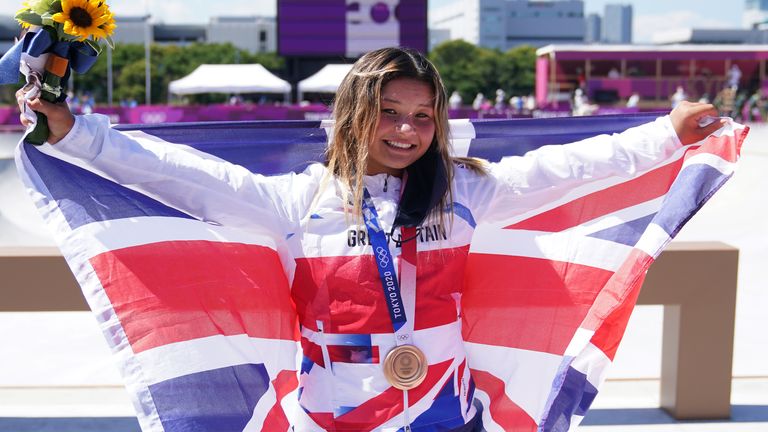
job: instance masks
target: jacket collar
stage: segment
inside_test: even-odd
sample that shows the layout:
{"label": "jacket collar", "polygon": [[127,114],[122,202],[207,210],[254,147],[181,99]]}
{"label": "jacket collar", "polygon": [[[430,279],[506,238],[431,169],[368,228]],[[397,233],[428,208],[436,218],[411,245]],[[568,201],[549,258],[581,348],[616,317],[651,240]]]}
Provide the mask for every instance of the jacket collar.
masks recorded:
{"label": "jacket collar", "polygon": [[401,226],[410,227],[416,227],[422,224],[431,211],[439,204],[448,187],[446,168],[435,144],[418,160],[406,168],[407,179],[393,227]]}

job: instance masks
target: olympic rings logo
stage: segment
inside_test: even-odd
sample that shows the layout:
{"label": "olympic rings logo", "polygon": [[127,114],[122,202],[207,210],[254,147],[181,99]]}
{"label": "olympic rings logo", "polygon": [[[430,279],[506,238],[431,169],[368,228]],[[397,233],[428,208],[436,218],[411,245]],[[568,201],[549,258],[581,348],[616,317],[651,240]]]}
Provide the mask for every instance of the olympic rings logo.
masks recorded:
{"label": "olympic rings logo", "polygon": [[389,258],[388,250],[384,249],[384,248],[380,246],[376,248],[377,259],[380,264],[384,267],[388,266],[390,261]]}

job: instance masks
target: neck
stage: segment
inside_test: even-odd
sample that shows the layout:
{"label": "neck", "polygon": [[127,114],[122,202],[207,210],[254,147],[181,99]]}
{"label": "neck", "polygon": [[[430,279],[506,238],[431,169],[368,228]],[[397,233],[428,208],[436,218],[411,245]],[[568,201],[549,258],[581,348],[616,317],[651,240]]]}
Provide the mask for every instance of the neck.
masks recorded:
{"label": "neck", "polygon": [[401,169],[396,169],[389,168],[380,170],[370,169],[366,170],[366,175],[370,176],[374,176],[380,174],[387,174],[394,177],[402,178],[405,170]]}

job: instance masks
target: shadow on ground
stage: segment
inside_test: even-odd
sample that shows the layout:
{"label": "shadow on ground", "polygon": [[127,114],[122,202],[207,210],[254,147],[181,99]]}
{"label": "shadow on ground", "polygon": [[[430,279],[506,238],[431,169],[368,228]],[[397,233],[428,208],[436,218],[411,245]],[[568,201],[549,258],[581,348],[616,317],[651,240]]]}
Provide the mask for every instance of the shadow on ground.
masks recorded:
{"label": "shadow on ground", "polygon": [[731,405],[731,419],[707,420],[698,420],[680,421],[676,420],[663,410],[659,408],[613,409],[593,409],[589,411],[581,424],[594,426],[609,425],[633,425],[687,423],[722,423],[761,422],[768,422],[768,405]]}
{"label": "shadow on ground", "polygon": [[100,417],[96,418],[0,418],[0,431],[27,432],[141,432],[138,422],[135,418],[125,417]]}
{"label": "shadow on ground", "polygon": [[[732,410],[732,417],[728,420],[690,421],[677,421],[660,408],[616,409],[594,409],[589,411],[582,424],[586,426],[617,425],[635,425],[689,423],[731,423],[754,422],[768,422],[768,405],[733,405]],[[114,417],[110,418],[0,418],[0,431],[29,432],[140,432],[140,428],[136,419],[124,417]]]}

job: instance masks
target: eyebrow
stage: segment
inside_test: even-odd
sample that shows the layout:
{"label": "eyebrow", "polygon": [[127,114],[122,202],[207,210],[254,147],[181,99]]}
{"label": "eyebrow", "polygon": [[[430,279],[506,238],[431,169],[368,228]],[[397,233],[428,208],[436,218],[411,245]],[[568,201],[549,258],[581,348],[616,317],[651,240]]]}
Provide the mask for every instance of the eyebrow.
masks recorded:
{"label": "eyebrow", "polygon": [[[384,101],[398,104],[402,104],[402,102],[398,100],[385,97],[382,97],[382,101]],[[420,103],[419,106],[423,106],[426,107],[431,108],[434,106],[430,103]]]}

